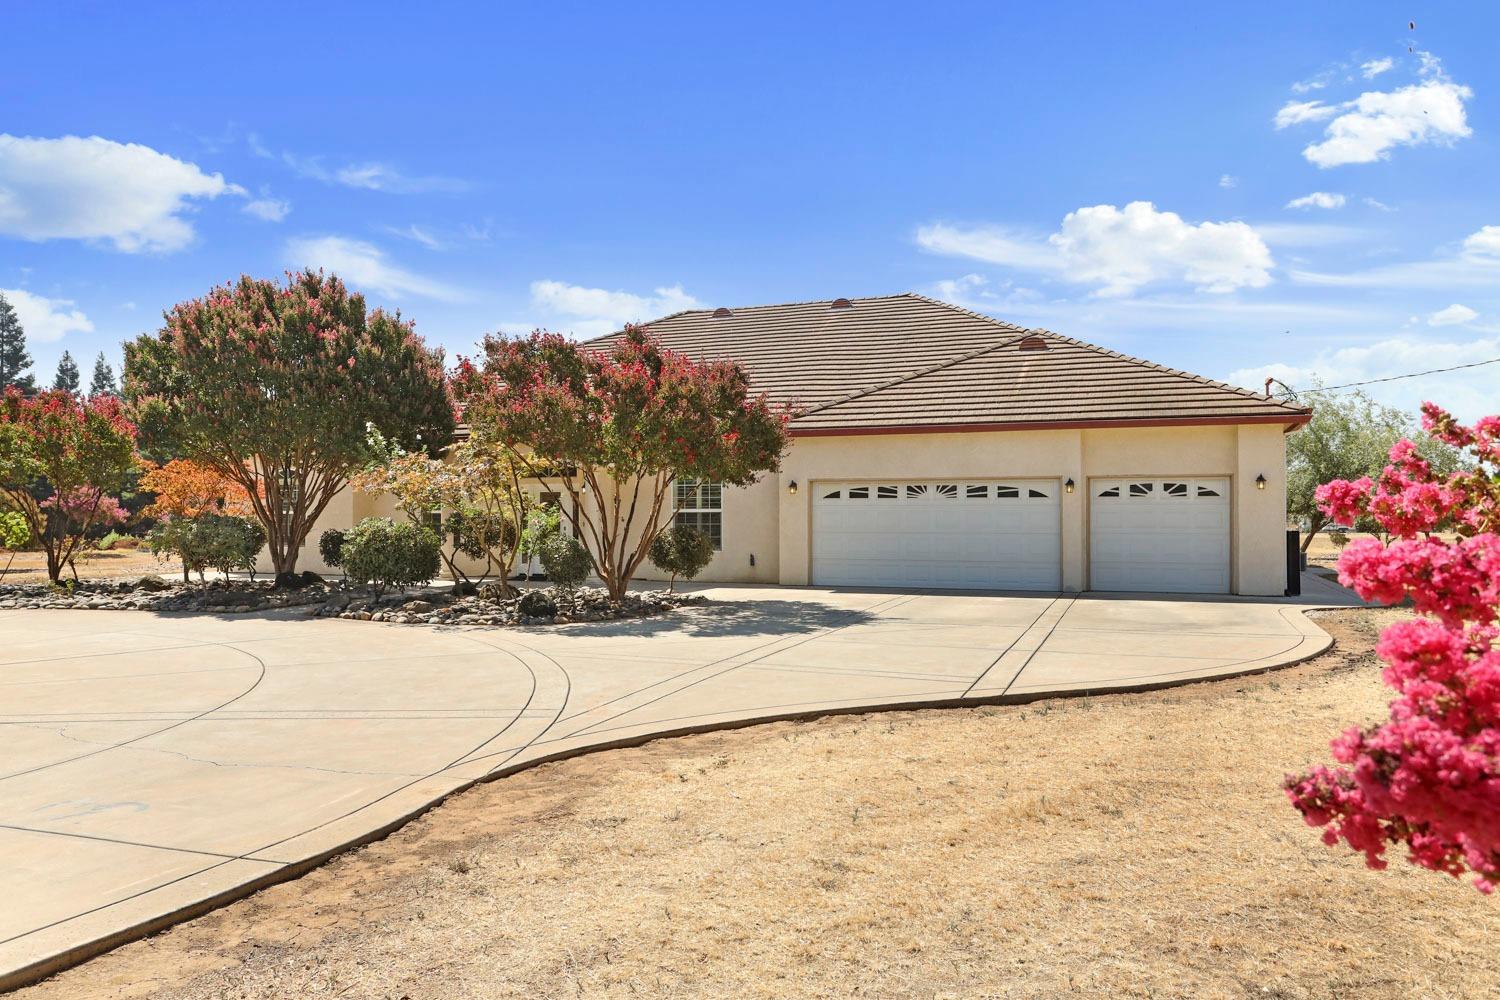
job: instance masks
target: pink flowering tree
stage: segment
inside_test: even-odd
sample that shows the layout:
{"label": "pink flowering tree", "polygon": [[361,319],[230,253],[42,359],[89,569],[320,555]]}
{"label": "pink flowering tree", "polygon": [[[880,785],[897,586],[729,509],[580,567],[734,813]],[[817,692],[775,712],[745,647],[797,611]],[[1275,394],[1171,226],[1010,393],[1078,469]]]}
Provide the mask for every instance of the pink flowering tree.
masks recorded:
{"label": "pink flowering tree", "polygon": [[63,569],[70,565],[91,527],[122,522],[124,513],[114,494],[125,488],[137,466],[134,425],[125,418],[118,400],[108,396],[87,400],[66,391],[54,390],[28,397],[12,386],[0,396],[0,501],[23,516],[31,534],[45,551],[49,581],[58,582]]}
{"label": "pink flowering tree", "polygon": [[240,489],[264,529],[278,584],[294,584],[297,558],[315,521],[353,473],[371,461],[370,430],[412,452],[447,445],[455,423],[440,351],[427,347],[407,319],[367,308],[365,300],[334,276],[309,270],[290,274],[284,283],[245,277],[168,310],[163,328],[125,345],[124,392],[150,446],[201,465]]}
{"label": "pink flowering tree", "polygon": [[[1391,448],[1389,466],[1376,478],[1330,482],[1318,490],[1318,501],[1336,523],[1349,523],[1362,514],[1374,518],[1392,538],[1388,544],[1369,537],[1348,544],[1339,561],[1340,581],[1366,599],[1389,604],[1410,598],[1418,616],[1387,628],[1376,650],[1387,664],[1383,678],[1397,693],[1387,721],[1369,728],[1352,727],[1331,743],[1338,767],[1319,766],[1286,780],[1287,795],[1309,824],[1324,828],[1323,840],[1331,845],[1342,841],[1363,854],[1371,868],[1384,868],[1387,847],[1402,844],[1412,864],[1458,876],[1470,873],[1481,890],[1490,893],[1500,881],[1500,648],[1496,618],[1500,615],[1500,417],[1486,417],[1469,429],[1431,403],[1423,405],[1423,427],[1436,438],[1473,456],[1474,466],[1439,476],[1406,439]],[[1437,531],[1455,532],[1455,541],[1437,536]]]}

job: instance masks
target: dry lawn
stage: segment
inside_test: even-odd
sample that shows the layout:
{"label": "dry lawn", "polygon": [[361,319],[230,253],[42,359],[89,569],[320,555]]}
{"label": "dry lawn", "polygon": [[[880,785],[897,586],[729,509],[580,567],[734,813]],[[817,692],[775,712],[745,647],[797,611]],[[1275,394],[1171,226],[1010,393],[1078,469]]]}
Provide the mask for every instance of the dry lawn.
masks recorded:
{"label": "dry lawn", "polygon": [[[146,549],[100,551],[88,549],[81,552],[76,562],[79,579],[124,578],[155,574],[169,580],[181,577],[181,562],[159,560]],[[14,561],[0,579],[1,584],[30,584],[47,582],[45,553],[38,551],[16,552]],[[10,556],[10,552],[0,552],[0,570],[4,570]],[[63,575],[64,581],[72,579],[72,574],[65,569]]]}
{"label": "dry lawn", "polygon": [[464,793],[396,834],[304,877],[105,956],[18,995],[23,999],[111,997],[218,998],[724,997],[1488,997],[1500,982],[1500,900],[1398,862],[1379,874],[1345,851],[1326,849],[1286,803],[1278,784],[1284,772],[1325,757],[1328,737],[1351,721],[1378,718],[1386,701],[1369,648],[1391,611],[1349,611],[1322,617],[1341,645],[1317,661],[1268,675],[1139,695],[972,709],[847,716],[679,739],[547,765]]}

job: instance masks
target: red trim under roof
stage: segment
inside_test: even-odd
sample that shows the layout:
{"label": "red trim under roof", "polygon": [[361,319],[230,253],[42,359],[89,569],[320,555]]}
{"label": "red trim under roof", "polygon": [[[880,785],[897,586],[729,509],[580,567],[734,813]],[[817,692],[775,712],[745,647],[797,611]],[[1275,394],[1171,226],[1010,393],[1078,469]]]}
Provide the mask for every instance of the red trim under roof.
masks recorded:
{"label": "red trim under roof", "polygon": [[1190,426],[1214,426],[1248,424],[1283,424],[1288,432],[1308,422],[1312,416],[1307,414],[1180,418],[1132,419],[1128,418],[1092,420],[949,424],[798,428],[794,425],[788,430],[792,437],[844,436],[948,433],[1067,429]]}

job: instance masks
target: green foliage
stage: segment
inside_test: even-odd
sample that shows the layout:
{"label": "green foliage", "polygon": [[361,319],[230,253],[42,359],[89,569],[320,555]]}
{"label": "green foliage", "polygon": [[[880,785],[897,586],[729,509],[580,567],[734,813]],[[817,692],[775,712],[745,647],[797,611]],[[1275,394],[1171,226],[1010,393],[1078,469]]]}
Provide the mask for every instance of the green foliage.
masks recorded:
{"label": "green foliage", "polygon": [[440,565],[440,540],[430,528],[408,521],[396,522],[386,518],[365,518],[346,533],[341,555],[346,578],[356,584],[374,586],[378,595],[388,587],[403,587],[424,583],[436,576]]}
{"label": "green foliage", "polygon": [[65,350],[60,358],[52,389],[77,394],[80,387],[80,372],[77,364],[69,352]]}
{"label": "green foliage", "polygon": [[539,555],[546,540],[561,533],[561,513],[556,507],[538,506],[529,511],[525,526],[520,536],[520,544],[523,550]]}
{"label": "green foliage", "polygon": [[0,295],[0,392],[12,385],[28,395],[36,391],[35,378],[27,371],[32,366],[32,359],[26,347],[25,334],[13,307],[4,295]]}
{"label": "green foliage", "polygon": [[1350,542],[1350,537],[1347,532],[1334,530],[1328,533],[1329,539],[1337,549],[1341,550]]}
{"label": "green foliage", "polygon": [[574,590],[586,580],[592,567],[592,562],[588,552],[580,542],[569,534],[559,532],[543,538],[536,551],[549,582],[561,590]]}
{"label": "green foliage", "polygon": [[520,535],[514,521],[503,513],[472,509],[468,510],[460,509],[450,514],[444,524],[445,534],[449,537],[456,552],[475,560],[516,550]]}
{"label": "green foliage", "polygon": [[[1288,485],[1287,492],[1287,513],[1293,520],[1306,523],[1310,529],[1302,542],[1304,551],[1328,519],[1318,507],[1313,494],[1318,486],[1336,480],[1357,480],[1366,476],[1377,477],[1386,464],[1390,448],[1405,436],[1417,444],[1418,450],[1440,474],[1457,470],[1462,458],[1456,450],[1420,431],[1414,418],[1403,411],[1377,403],[1363,392],[1347,393],[1316,393],[1310,397],[1314,413],[1308,424],[1287,438]],[[1378,530],[1377,526],[1363,524],[1354,526],[1362,530]]]}
{"label": "green foliage", "polygon": [[662,531],[653,542],[649,551],[649,558],[658,569],[671,574],[672,579],[668,589],[675,587],[675,580],[679,576],[690,581],[707,566],[714,556],[714,547],[711,539],[700,531],[685,525],[674,525]]}
{"label": "green foliage", "polygon": [[148,535],[148,547],[159,557],[172,557],[181,561],[185,572],[196,572],[202,580],[208,567],[227,574],[237,571],[253,572],[256,558],[265,540],[264,530],[258,523],[244,518],[218,514],[203,514],[195,517],[171,517],[160,522]]}
{"label": "green foliage", "polygon": [[103,395],[118,395],[119,390],[113,369],[106,360],[104,353],[100,352],[96,359],[88,394],[91,398]]}
{"label": "green foliage", "polygon": [[379,310],[367,312],[364,297],[348,290],[338,278],[310,270],[290,275],[285,284],[246,277],[169,310],[164,328],[125,345],[124,392],[150,445],[211,466],[246,489],[259,520],[266,526],[272,559],[280,577],[294,572],[297,552],[317,517],[352,474],[373,459],[368,433],[376,429],[387,442],[409,451],[441,447],[451,438],[454,418],[440,351],[428,349],[407,320]]}
{"label": "green foliage", "polygon": [[31,543],[32,533],[24,515],[17,511],[0,511],[0,549],[8,550],[13,552],[21,550]]}
{"label": "green foliage", "polygon": [[98,551],[110,551],[118,544],[134,538],[133,536],[111,530],[101,537],[94,543],[95,547]]}
{"label": "green foliage", "polygon": [[342,551],[345,540],[345,532],[340,529],[328,529],[321,534],[318,545],[320,557],[326,565],[337,568],[342,565]]}

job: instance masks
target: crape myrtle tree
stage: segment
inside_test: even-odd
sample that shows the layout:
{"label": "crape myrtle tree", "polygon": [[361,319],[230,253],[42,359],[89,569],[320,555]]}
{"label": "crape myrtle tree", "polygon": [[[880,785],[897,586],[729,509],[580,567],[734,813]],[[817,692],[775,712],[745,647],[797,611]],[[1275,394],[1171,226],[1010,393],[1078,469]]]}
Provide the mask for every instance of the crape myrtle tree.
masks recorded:
{"label": "crape myrtle tree", "polygon": [[660,347],[643,327],[627,327],[622,336],[598,346],[579,345],[561,336],[538,331],[524,338],[486,337],[480,366],[463,360],[455,377],[475,439],[513,447],[528,476],[559,482],[572,501],[563,510],[587,548],[595,570],[613,600],[619,601],[672,512],[669,501],[673,479],[686,478],[743,486],[778,468],[787,443],[786,414],[774,412],[764,398],[751,395],[743,369],[733,362],[698,362]]}
{"label": "crape myrtle tree", "polygon": [[[1328,516],[1320,506],[1315,494],[1319,487],[1334,480],[1352,480],[1380,474],[1391,446],[1404,437],[1412,438],[1420,454],[1442,472],[1453,472],[1459,467],[1458,451],[1416,428],[1409,412],[1381,405],[1362,392],[1325,395],[1314,389],[1310,399],[1315,402],[1312,419],[1296,434],[1289,436],[1287,446],[1288,477],[1287,510],[1290,517],[1308,526],[1300,544],[1306,552],[1319,532],[1329,524]],[[1362,530],[1378,530],[1378,525],[1366,517],[1354,526]]]}
{"label": "crape myrtle tree", "polygon": [[[1500,878],[1500,627],[1500,416],[1486,417],[1468,429],[1433,404],[1423,404],[1424,427],[1441,442],[1474,455],[1474,466],[1441,474],[1405,439],[1390,450],[1388,466],[1375,478],[1330,482],[1318,490],[1318,500],[1329,517],[1344,524],[1359,516],[1372,516],[1392,539],[1360,538],[1347,544],[1339,561],[1340,581],[1366,599],[1388,604],[1410,599],[1417,615],[1388,627],[1376,650],[1386,662],[1384,681],[1397,692],[1387,722],[1365,728],[1352,727],[1332,742],[1333,755],[1341,767],[1319,766],[1285,781],[1288,796],[1310,825],[1324,827],[1323,841],[1333,846],[1341,840],[1364,855],[1371,868],[1384,868],[1388,846],[1403,845],[1412,864],[1458,876],[1470,872],[1481,891],[1492,892]],[[1445,526],[1455,530],[1453,541],[1434,532]]]}
{"label": "crape myrtle tree", "polygon": [[24,516],[30,531],[45,551],[49,581],[58,583],[63,569],[71,564],[91,527],[123,520],[123,511],[114,494],[125,488],[136,467],[135,428],[124,415],[119,400],[109,397],[85,401],[67,392],[47,391],[28,397],[13,386],[0,395],[0,500]]}
{"label": "crape myrtle tree", "polygon": [[427,348],[408,320],[379,310],[367,311],[363,296],[349,291],[338,277],[307,269],[287,276],[285,283],[245,277],[170,309],[162,329],[125,345],[124,392],[149,440],[177,455],[205,465],[243,488],[256,518],[263,524],[278,585],[295,585],[298,553],[316,519],[353,473],[370,462],[369,427],[410,451],[446,444],[455,422],[440,351]]}

